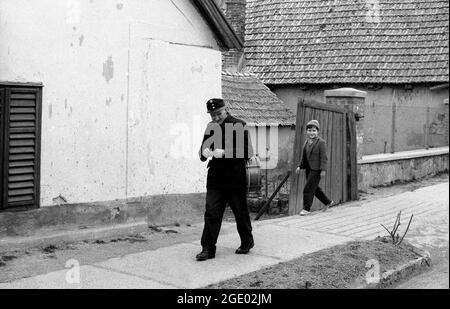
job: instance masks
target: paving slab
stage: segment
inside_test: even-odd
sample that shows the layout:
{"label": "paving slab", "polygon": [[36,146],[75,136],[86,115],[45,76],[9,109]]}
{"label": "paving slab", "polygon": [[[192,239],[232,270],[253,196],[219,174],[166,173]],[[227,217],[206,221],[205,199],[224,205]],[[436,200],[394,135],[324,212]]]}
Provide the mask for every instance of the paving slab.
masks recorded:
{"label": "paving slab", "polygon": [[[351,238],[316,232],[290,226],[286,227],[274,225],[262,225],[254,228],[253,233],[255,241],[255,246],[251,251],[252,254],[256,254],[273,257],[285,261],[293,259],[302,255],[323,249],[332,246],[344,243],[352,239]],[[235,233],[219,237],[217,245],[233,249],[236,249],[240,243],[239,234]]]}
{"label": "paving slab", "polygon": [[216,258],[200,262],[195,261],[195,255],[201,251],[201,246],[191,243],[187,243],[145,252],[129,255],[119,258],[115,258],[95,265],[104,268],[136,276],[144,276],[160,282],[181,288],[197,288],[228,279],[272,265],[279,263],[280,260],[273,258],[254,254],[244,255],[238,255],[234,253],[234,249],[217,247]]}
{"label": "paving slab", "polygon": [[62,270],[29,278],[25,278],[11,283],[0,283],[0,289],[121,289],[125,288],[140,289],[170,289],[175,287],[151,280],[99,268],[91,266],[81,266],[80,269],[79,283],[74,282],[75,277],[69,274],[73,269]]}

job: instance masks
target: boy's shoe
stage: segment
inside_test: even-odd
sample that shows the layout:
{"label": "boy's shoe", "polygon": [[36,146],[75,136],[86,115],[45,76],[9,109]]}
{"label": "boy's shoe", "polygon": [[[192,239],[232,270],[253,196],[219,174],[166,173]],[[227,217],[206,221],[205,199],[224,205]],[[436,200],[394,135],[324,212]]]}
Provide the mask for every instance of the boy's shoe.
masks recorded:
{"label": "boy's shoe", "polygon": [[334,200],[333,202],[332,200],[329,204],[324,206],[322,211],[324,212],[328,209],[334,206],[335,204]]}
{"label": "boy's shoe", "polygon": [[310,212],[304,209],[302,209],[299,215],[301,216],[305,216],[310,214]]}

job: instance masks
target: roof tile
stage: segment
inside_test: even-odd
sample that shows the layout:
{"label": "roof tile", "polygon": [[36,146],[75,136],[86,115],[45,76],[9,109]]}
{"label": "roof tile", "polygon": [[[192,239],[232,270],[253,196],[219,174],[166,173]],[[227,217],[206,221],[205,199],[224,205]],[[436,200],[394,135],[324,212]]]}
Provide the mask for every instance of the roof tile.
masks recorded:
{"label": "roof tile", "polygon": [[225,71],[222,74],[222,96],[229,106],[231,114],[246,121],[248,124],[263,125],[276,123],[280,125],[287,126],[295,124],[295,115],[288,109],[284,105],[282,101],[253,74],[233,73]]}

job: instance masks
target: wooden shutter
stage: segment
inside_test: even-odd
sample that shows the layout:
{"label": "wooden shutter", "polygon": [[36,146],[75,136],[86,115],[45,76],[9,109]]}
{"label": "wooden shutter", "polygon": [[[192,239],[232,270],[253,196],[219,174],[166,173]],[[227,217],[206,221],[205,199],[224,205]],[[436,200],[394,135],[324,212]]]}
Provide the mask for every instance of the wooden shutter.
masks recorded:
{"label": "wooden shutter", "polygon": [[39,203],[40,184],[39,180],[40,174],[40,126],[41,92],[40,88],[26,88],[6,88],[3,117],[4,126],[3,131],[3,187],[2,200],[3,208],[8,208],[21,206],[38,207]]}
{"label": "wooden shutter", "polygon": [[4,209],[3,192],[3,182],[4,178],[3,167],[3,156],[4,152],[3,148],[4,144],[3,142],[4,130],[4,115],[3,117],[5,106],[5,90],[1,88],[0,89],[0,210]]}

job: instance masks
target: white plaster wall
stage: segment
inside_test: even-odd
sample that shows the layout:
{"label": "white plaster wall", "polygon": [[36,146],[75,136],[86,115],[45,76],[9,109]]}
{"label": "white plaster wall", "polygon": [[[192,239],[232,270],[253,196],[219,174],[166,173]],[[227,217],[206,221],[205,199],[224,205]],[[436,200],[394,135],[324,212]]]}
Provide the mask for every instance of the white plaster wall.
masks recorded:
{"label": "white plaster wall", "polygon": [[[1,0],[0,5],[0,81],[19,82],[43,82],[41,174],[41,206],[53,205],[52,199],[61,194],[70,203],[109,200],[160,193],[183,193],[204,191],[206,169],[200,161],[192,156],[183,160],[171,160],[167,152],[168,146],[176,135],[171,135],[168,124],[190,121],[194,117],[200,118],[202,131],[206,122],[204,107],[207,98],[221,95],[221,54],[212,33],[189,0],[132,0],[122,1],[100,0]],[[196,137],[199,145],[202,132]]]}
{"label": "white plaster wall", "polygon": [[133,53],[131,71],[130,129],[129,134],[129,196],[135,196],[172,193],[205,192],[206,165],[199,160],[198,153],[206,124],[211,120],[206,112],[206,102],[209,98],[221,96],[221,81],[216,77],[221,75],[220,59],[216,51],[198,47],[175,45],[163,41],[151,40],[140,40],[142,47],[134,49],[141,55]]}

